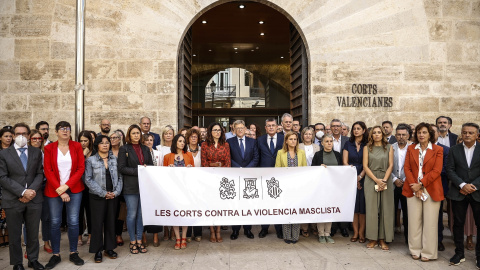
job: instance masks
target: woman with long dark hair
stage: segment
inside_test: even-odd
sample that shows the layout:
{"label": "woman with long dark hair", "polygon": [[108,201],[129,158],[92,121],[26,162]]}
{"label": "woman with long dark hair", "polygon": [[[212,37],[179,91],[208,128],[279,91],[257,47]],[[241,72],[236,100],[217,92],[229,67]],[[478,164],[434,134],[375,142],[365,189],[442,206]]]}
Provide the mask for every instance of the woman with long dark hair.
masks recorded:
{"label": "woman with long dark hair", "polygon": [[[231,167],[230,150],[229,144],[226,142],[224,129],[222,127],[219,123],[211,123],[207,130],[207,137],[206,141],[201,144],[201,153],[202,167]],[[213,242],[223,242],[221,235],[221,226],[210,226],[210,234],[211,232],[210,241]]]}

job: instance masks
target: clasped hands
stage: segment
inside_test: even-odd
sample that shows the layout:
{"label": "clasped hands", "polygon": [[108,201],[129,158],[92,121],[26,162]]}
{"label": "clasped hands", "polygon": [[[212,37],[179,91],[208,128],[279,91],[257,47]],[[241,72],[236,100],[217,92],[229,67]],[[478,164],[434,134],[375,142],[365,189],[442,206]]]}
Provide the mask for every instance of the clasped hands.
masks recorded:
{"label": "clasped hands", "polygon": [[378,179],[378,178],[374,181],[376,182],[378,186],[378,190],[377,191],[379,192],[385,190],[387,186],[387,179]]}
{"label": "clasped hands", "polygon": [[422,199],[423,191],[422,186],[423,188],[423,185],[419,183],[413,183],[411,184],[410,185],[410,186],[412,190],[417,198]]}
{"label": "clasped hands", "polygon": [[114,192],[107,192],[106,196],[105,194],[105,199],[114,199],[115,197],[115,196]]}
{"label": "clasped hands", "polygon": [[472,184],[465,184],[461,190],[460,188],[460,193],[466,196],[467,195],[472,193],[476,191],[477,190],[475,186]]}
{"label": "clasped hands", "polygon": [[36,192],[34,190],[30,189],[26,189],[22,197],[19,198],[19,201],[23,203],[27,203],[35,198],[36,194]]}

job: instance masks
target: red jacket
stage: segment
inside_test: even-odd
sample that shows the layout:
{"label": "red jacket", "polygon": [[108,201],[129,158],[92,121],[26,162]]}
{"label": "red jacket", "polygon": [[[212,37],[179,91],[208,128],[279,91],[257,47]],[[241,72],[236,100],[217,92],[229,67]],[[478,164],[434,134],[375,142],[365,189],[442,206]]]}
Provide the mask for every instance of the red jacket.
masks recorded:
{"label": "red jacket", "polygon": [[[186,152],[188,153],[184,153],[183,157],[185,162],[185,166],[190,165],[193,167],[194,167],[194,161],[193,156],[191,152]],[[170,164],[174,164],[175,153],[170,153],[164,156],[164,161],[163,166],[169,166]]]}
{"label": "red jacket", "polygon": [[[47,180],[45,188],[44,195],[48,197],[58,197],[56,190],[60,185],[60,179],[57,161],[58,151],[58,141],[47,145],[44,149],[44,173]],[[72,161],[72,164],[70,178],[66,183],[72,193],[82,192],[84,189],[84,185],[82,179],[81,179],[85,169],[85,161],[82,147],[80,143],[70,140],[69,143],[69,149]]]}
{"label": "red jacket", "polygon": [[[425,156],[422,169],[423,173],[423,178],[421,181],[424,186],[433,200],[438,202],[444,200],[444,196],[442,182],[440,174],[441,174],[443,166],[443,148],[435,144],[432,144],[432,150],[428,149]],[[403,188],[402,194],[407,197],[413,197],[413,192],[409,184],[417,183],[419,168],[419,150],[415,148],[417,144],[411,144],[408,148],[404,166],[404,170],[406,178]]]}

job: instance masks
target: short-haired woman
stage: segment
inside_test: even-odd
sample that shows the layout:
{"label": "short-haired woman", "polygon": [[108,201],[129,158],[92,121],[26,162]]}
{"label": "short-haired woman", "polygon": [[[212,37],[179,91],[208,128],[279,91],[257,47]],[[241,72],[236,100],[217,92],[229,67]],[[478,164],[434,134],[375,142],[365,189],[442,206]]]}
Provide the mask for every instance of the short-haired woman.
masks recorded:
{"label": "short-haired woman", "polygon": [[[176,167],[194,167],[194,160],[191,152],[188,152],[188,148],[186,143],[185,138],[182,134],[177,134],[174,138],[172,143],[171,150],[170,154],[165,155],[164,160],[163,166]],[[176,243],[173,249],[183,249],[187,247],[187,243],[186,239],[187,231],[188,226],[182,226],[182,235],[180,237],[179,226],[172,226],[176,236]]]}
{"label": "short-haired woman", "polygon": [[[342,165],[341,154],[333,150],[333,135],[327,134],[322,137],[322,150],[316,152],[313,158],[311,166],[323,166],[327,169],[327,166],[337,166]],[[333,244],[335,242],[331,236],[331,232],[332,222],[324,222],[322,223],[317,223],[318,237],[318,241],[321,243],[329,243]]]}
{"label": "short-haired woman", "polygon": [[129,127],[126,136],[126,144],[120,147],[118,159],[118,167],[119,171],[122,175],[123,183],[123,195],[125,199],[127,208],[127,228],[130,239],[130,243],[129,247],[132,254],[144,253],[148,252],[145,246],[142,242],[143,226],[140,196],[138,178],[138,166],[141,165],[145,166],[150,165],[154,165],[148,147],[143,145],[143,137],[141,133],[141,128],[135,124]]}
{"label": "short-haired woman", "polygon": [[44,151],[44,173],[47,180],[44,194],[48,202],[50,211],[51,225],[50,237],[53,251],[53,255],[46,266],[47,269],[52,269],[61,261],[60,254],[60,242],[61,236],[60,227],[62,219],[62,213],[64,204],[66,208],[68,230],[68,235],[70,247],[70,260],[76,265],[83,265],[84,261],[78,256],[77,247],[79,231],[79,212],[82,199],[82,192],[84,189],[84,184],[82,178],[85,168],[85,160],[83,150],[81,144],[71,140],[71,124],[65,121],[62,121],[56,124],[55,129],[58,140],[45,146]]}
{"label": "short-haired woman", "polygon": [[[194,162],[194,167],[201,167],[201,148],[199,143],[201,136],[200,131],[192,128],[188,130],[185,138],[187,143],[188,151],[192,154]],[[202,238],[202,226],[189,226],[187,232],[187,242],[190,242],[193,234],[195,241],[200,242]]]}
{"label": "short-haired woman", "polygon": [[[277,152],[275,167],[296,167],[307,166],[306,156],[304,150],[299,149],[298,144],[298,134],[294,132],[290,131],[286,133],[282,149]],[[295,244],[299,240],[300,228],[300,224],[286,224],[282,225],[283,236],[285,243],[289,244],[291,243]]]}
{"label": "short-haired woman", "polygon": [[[161,144],[157,146],[157,149],[159,154],[159,158],[157,162],[158,167],[159,166],[163,166],[163,157],[171,152],[171,147],[173,139],[175,135],[175,131],[171,125],[166,125],[163,129],[161,135]],[[163,227],[164,233],[164,239],[165,241],[169,239],[174,240],[175,240],[175,238],[173,230],[169,226],[165,226]]]}
{"label": "short-haired woman", "polygon": [[117,167],[117,159],[110,150],[111,146],[110,138],[104,135],[100,135],[95,139],[94,146],[96,154],[88,158],[86,163],[85,178],[85,183],[89,188],[89,196],[91,212],[91,220],[92,232],[91,243],[89,249],[89,253],[95,253],[94,259],[96,263],[102,263],[102,251],[105,251],[105,255],[112,259],[117,259],[117,253],[113,250],[116,248],[115,233],[116,211],[118,197],[121,193],[123,184],[121,175],[119,175]]}
{"label": "short-haired woman", "polygon": [[11,129],[3,128],[0,131],[0,150],[5,149],[9,147],[13,144],[13,132]]}
{"label": "short-haired woman", "polygon": [[[229,144],[226,142],[224,129],[222,127],[219,123],[211,123],[207,130],[207,137],[206,141],[201,144],[201,163],[202,167],[231,167],[230,150]],[[220,226],[215,226],[217,227],[210,226],[210,234],[211,232],[210,241],[213,242],[223,242],[221,235],[221,230]]]}
{"label": "short-haired woman", "polygon": [[443,147],[439,146],[435,144],[435,133],[430,124],[422,122],[415,127],[414,138],[415,144],[408,146],[404,168],[406,178],[402,193],[407,198],[408,218],[408,244],[411,255],[414,260],[420,259],[426,261],[437,259],[438,255],[438,218],[440,205],[444,198],[441,176],[441,172],[443,167]]}
{"label": "short-haired woman", "polygon": [[124,146],[124,138],[123,133],[119,130],[117,130],[110,134],[111,148],[111,150],[114,155],[114,156],[118,157],[119,149],[123,144]]}
{"label": "short-haired woman", "polygon": [[365,206],[364,183],[365,171],[363,167],[363,158],[364,148],[368,142],[368,134],[366,124],[361,121],[357,121],[352,125],[350,139],[345,143],[343,153],[343,165],[350,165],[355,167],[357,172],[357,188],[353,224],[353,228],[354,234],[350,241],[353,242],[359,241],[361,243],[365,243],[366,210]]}
{"label": "short-haired woman", "polygon": [[370,239],[367,248],[372,249],[379,244],[382,250],[390,250],[386,242],[392,242],[394,237],[394,220],[395,216],[394,205],[394,188],[391,176],[393,168],[393,148],[388,143],[383,129],[379,126],[374,126],[370,131],[368,144],[364,147],[363,160],[363,168],[366,173],[364,188],[366,208],[366,238]]}

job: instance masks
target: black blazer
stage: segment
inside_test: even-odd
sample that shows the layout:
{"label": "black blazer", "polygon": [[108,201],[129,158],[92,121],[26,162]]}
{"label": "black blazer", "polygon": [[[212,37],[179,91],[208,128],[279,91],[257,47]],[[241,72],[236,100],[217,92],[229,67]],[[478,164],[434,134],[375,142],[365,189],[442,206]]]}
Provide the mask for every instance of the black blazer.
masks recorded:
{"label": "black blazer", "polygon": [[[323,163],[323,156],[324,150],[322,149],[314,154],[314,157],[313,157],[311,166],[320,166],[325,163]],[[338,163],[338,167],[339,166],[343,165],[342,158],[341,154],[333,150],[332,150],[334,153]]]}
{"label": "black blazer", "polygon": [[14,145],[0,151],[0,184],[2,187],[2,208],[13,208],[24,204],[18,200],[25,189],[31,189],[35,191],[36,195],[30,203],[43,203],[43,195],[41,189],[44,177],[43,170],[42,153],[40,149],[30,146],[28,148],[27,170],[25,171]]}
{"label": "black blazer", "polygon": [[[140,162],[132,145],[131,144],[127,144],[120,147],[118,157],[118,171],[122,174],[123,180],[123,194],[139,194],[138,173],[138,165],[140,165]],[[141,145],[142,150],[144,159],[144,164],[149,165],[153,165],[153,161],[148,146]]]}
{"label": "black blazer", "polygon": [[457,144],[458,135],[453,133],[449,131],[449,133],[448,131],[449,137],[450,147],[451,147]]}
{"label": "black blazer", "polygon": [[277,133],[277,141],[274,153],[273,155],[271,154],[268,141],[268,134],[265,134],[261,136],[257,139],[258,147],[260,158],[259,162],[258,167],[275,167],[276,158],[278,150],[282,149],[284,140],[284,136],[283,133]]}
{"label": "black blazer", "polygon": [[450,181],[450,185],[447,196],[452,200],[459,201],[464,200],[466,196],[460,193],[460,189],[459,185],[463,183],[463,182],[475,185],[478,190],[468,195],[472,197],[475,201],[480,202],[480,146],[477,142],[472,158],[470,168],[468,166],[463,144],[457,144],[451,147],[449,151],[447,166],[446,168],[448,177]]}
{"label": "black blazer", "polygon": [[241,157],[240,147],[239,145],[237,135],[227,140],[230,148],[231,162],[231,167],[257,167],[259,160],[259,156],[257,142],[256,140],[251,138],[245,137],[245,143],[244,141],[245,147],[244,158]]}

